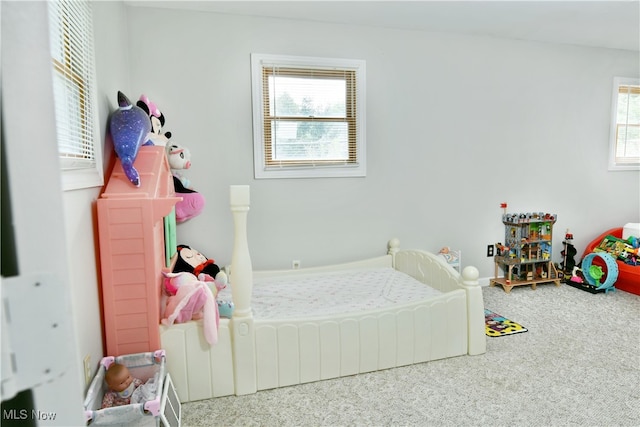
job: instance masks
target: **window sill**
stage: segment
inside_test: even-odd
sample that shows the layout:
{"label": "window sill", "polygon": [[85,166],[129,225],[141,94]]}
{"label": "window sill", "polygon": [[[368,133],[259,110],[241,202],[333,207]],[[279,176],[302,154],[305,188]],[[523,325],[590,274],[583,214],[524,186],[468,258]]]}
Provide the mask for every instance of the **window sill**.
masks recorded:
{"label": "window sill", "polygon": [[96,168],[92,169],[61,171],[62,187],[63,191],[69,191],[97,187],[102,187],[104,184],[104,179],[102,175],[102,171],[100,171]]}

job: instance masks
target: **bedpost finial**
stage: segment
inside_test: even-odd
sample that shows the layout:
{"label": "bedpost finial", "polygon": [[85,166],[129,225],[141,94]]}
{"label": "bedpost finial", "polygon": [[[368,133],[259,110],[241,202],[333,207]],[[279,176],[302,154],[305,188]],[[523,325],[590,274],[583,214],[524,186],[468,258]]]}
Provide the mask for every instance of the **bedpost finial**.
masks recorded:
{"label": "bedpost finial", "polygon": [[398,252],[400,247],[400,242],[398,238],[392,238],[388,243],[388,253],[390,254],[394,254]]}
{"label": "bedpost finial", "polygon": [[479,272],[477,268],[472,266],[468,266],[463,269],[462,274],[463,281],[465,285],[478,285]]}

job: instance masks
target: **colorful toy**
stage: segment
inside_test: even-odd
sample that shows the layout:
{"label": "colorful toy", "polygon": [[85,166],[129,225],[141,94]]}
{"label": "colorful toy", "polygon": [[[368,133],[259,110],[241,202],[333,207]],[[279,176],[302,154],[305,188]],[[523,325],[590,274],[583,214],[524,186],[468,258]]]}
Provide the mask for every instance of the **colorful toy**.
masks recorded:
{"label": "colorful toy", "polygon": [[140,107],[133,105],[130,101],[122,92],[118,91],[118,102],[119,108],[111,115],[110,122],[110,131],[112,136],[115,151],[122,164],[124,173],[132,184],[138,187],[140,186],[140,180],[139,173],[133,165],[136,159],[139,149],[145,142],[151,127],[148,116]]}
{"label": "colorful toy", "polygon": [[573,244],[573,235],[567,228],[565,235],[565,239],[563,243],[565,247],[561,252],[563,259],[563,263],[560,263],[560,268],[566,276],[573,271],[574,267],[576,264],[574,257],[578,252]]}
{"label": "colorful toy", "polygon": [[188,272],[198,276],[202,273],[204,273],[224,283],[227,283],[227,278],[225,273],[220,270],[213,259],[209,259],[204,255],[198,251],[186,245],[177,245],[177,257],[176,262],[172,270],[173,273]]}
{"label": "colorful toy", "polygon": [[[596,286],[596,290],[604,290],[607,292],[615,290],[614,286],[618,278],[619,270],[615,258],[609,254],[604,252],[593,252],[584,257],[582,261],[582,270],[586,281],[592,286]],[[605,275],[605,271],[602,266],[593,264],[593,260],[597,257],[600,258],[604,263],[606,270],[606,278],[602,284],[600,281]]]}
{"label": "colorful toy", "polygon": [[[619,272],[617,281],[615,285],[617,290],[621,290],[635,294],[640,296],[640,265],[636,265],[628,264],[619,259],[615,261],[617,262]],[[624,226],[610,229],[604,232],[592,240],[590,244],[585,249],[583,257],[592,252],[607,236],[611,236],[620,239],[629,241],[630,238],[635,236],[637,238],[640,233],[640,227],[633,228],[634,223],[629,223]],[[601,262],[597,258],[593,262]],[[630,243],[633,248],[633,239]]]}
{"label": "colorful toy", "polygon": [[218,307],[218,309],[220,317],[227,318],[231,318],[233,314],[234,310],[234,303],[230,300],[219,300],[217,301]]}
{"label": "colorful toy", "polygon": [[189,187],[190,181],[176,170],[190,169],[191,165],[190,159],[191,155],[188,149],[175,144],[166,145],[166,150],[169,164],[173,174],[174,188],[177,195],[182,197],[182,201],[178,202],[175,209],[176,213],[176,221],[180,223],[188,220],[200,214],[204,210],[205,204],[205,198],[198,192]]}
{"label": "colorful toy", "polygon": [[142,380],[132,377],[128,369],[124,364],[114,363],[110,365],[105,374],[105,381],[109,389],[104,395],[102,403],[102,408],[106,408],[130,404],[132,396],[135,390],[143,384]]}
{"label": "colorful toy", "polygon": [[178,273],[163,273],[168,281],[169,287],[176,290],[175,294],[169,297],[166,305],[164,317],[161,322],[165,325],[171,325],[174,323],[184,323],[191,320],[203,319],[204,333],[206,339],[209,344],[213,344],[217,343],[218,337],[217,330],[219,323],[219,313],[214,294],[206,282],[199,280],[207,275],[201,273],[200,278],[191,273],[185,272]]}
{"label": "colorful toy", "polygon": [[[553,283],[560,287],[560,275],[552,261],[552,230],[557,217],[555,214],[540,212],[528,212],[524,213],[502,213],[502,221],[505,226],[504,243],[496,243],[497,254],[494,258],[496,276],[490,280],[490,286],[501,285],[508,294],[514,286],[529,285],[535,290],[538,283]],[[500,268],[503,272],[503,278],[498,275]],[[504,203],[500,206],[505,209]]]}
{"label": "colorful toy", "polygon": [[190,181],[187,177],[182,175],[178,170],[185,170],[191,168],[191,154],[189,149],[175,144],[166,145],[167,156],[168,162],[173,174],[178,177],[185,188],[190,189]]}
{"label": "colorful toy", "polygon": [[172,135],[171,132],[162,132],[165,124],[165,116],[159,109],[144,93],[137,102],[136,105],[146,112],[150,123],[151,129],[147,136],[145,145],[150,144],[158,146],[167,146]]}

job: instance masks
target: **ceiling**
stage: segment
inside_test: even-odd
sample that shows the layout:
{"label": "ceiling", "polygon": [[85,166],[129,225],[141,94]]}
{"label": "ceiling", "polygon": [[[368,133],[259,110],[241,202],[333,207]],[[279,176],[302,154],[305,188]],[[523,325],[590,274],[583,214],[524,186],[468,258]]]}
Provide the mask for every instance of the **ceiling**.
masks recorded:
{"label": "ceiling", "polygon": [[566,1],[540,0],[536,1],[486,1],[482,0],[464,1],[453,0],[445,1],[273,1],[181,1],[142,0],[124,2],[129,6],[170,8],[222,13],[368,26],[434,32],[446,32],[575,45],[640,51],[640,0]]}

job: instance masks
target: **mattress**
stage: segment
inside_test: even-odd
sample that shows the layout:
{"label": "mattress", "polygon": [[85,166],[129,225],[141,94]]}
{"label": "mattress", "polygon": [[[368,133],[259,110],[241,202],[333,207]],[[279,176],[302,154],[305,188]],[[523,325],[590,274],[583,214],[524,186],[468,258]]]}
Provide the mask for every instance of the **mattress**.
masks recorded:
{"label": "mattress", "polygon": [[[425,300],[443,293],[422,283],[407,274],[391,268],[377,268],[375,269],[362,269],[325,273],[303,274],[292,277],[277,277],[255,281],[253,288],[251,305],[255,319],[292,319],[367,311],[402,304]],[[231,300],[231,285],[218,294],[218,300]]]}

